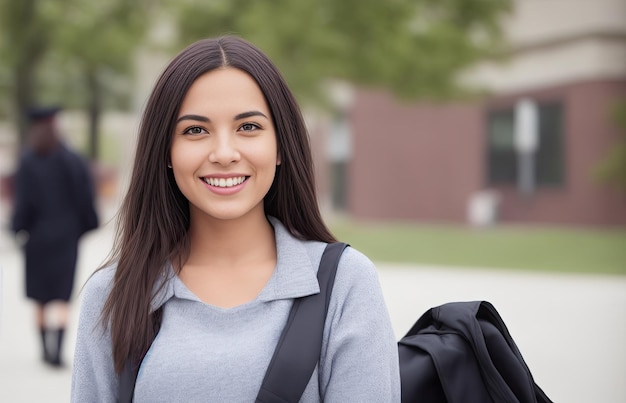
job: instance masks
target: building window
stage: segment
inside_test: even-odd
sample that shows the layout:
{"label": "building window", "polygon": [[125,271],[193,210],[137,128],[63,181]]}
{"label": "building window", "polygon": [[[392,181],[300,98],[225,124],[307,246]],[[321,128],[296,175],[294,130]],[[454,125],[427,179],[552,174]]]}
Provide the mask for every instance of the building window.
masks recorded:
{"label": "building window", "polygon": [[539,111],[539,147],[535,158],[536,164],[537,183],[540,185],[560,185],[564,183],[563,133],[563,109],[561,103],[553,103],[549,104],[540,104],[538,109]]}
{"label": "building window", "polygon": [[[540,186],[556,186],[564,184],[563,131],[563,108],[561,103],[553,102],[551,103],[539,103],[537,108],[538,116],[538,148],[534,155],[535,185]],[[487,180],[490,185],[505,184],[516,184],[518,179],[518,156],[515,146],[515,115],[514,108],[509,108],[489,111],[487,117],[487,144],[488,148],[487,155]]]}
{"label": "building window", "polygon": [[516,183],[517,173],[516,152],[514,146],[514,113],[512,108],[507,110],[495,111],[490,112],[488,116],[488,182],[491,184]]}

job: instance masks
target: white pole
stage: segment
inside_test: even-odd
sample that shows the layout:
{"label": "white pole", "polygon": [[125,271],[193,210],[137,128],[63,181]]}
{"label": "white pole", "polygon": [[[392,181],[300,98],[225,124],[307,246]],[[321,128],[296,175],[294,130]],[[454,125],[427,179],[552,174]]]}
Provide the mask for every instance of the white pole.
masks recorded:
{"label": "white pole", "polygon": [[522,99],[516,103],[515,112],[515,146],[518,157],[518,169],[517,180],[519,192],[525,195],[533,195],[536,186],[535,163],[535,153],[539,144],[538,123],[538,115],[537,106],[535,102],[529,99]]}

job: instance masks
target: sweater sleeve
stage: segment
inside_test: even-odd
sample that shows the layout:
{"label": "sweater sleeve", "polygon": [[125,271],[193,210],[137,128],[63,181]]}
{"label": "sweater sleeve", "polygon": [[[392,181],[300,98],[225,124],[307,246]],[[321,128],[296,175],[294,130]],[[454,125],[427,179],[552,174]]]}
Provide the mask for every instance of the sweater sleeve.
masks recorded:
{"label": "sweater sleeve", "polygon": [[347,248],[340,260],[324,332],[324,342],[320,359],[320,381],[322,401],[337,402],[400,402],[400,380],[397,344],[374,264],[366,256],[351,248]]}
{"label": "sweater sleeve", "polygon": [[117,402],[118,384],[118,377],[115,373],[112,358],[111,339],[108,327],[104,327],[101,322],[101,312],[109,292],[114,270],[111,267],[97,272],[87,281],[83,290],[79,319],[72,377],[71,402]]}

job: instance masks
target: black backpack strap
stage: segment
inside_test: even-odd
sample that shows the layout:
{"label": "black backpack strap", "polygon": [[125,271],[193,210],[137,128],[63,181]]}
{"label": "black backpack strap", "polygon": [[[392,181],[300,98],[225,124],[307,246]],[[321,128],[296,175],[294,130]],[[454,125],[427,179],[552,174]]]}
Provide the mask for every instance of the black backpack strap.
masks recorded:
{"label": "black backpack strap", "polygon": [[[132,360],[128,359],[119,377],[118,390],[118,398],[117,403],[132,403],[136,380],[141,362],[145,356],[145,352],[138,364],[134,364]],[[162,317],[162,306],[151,314],[151,319],[153,327],[153,336],[152,340],[153,342],[160,329]]]}
{"label": "black backpack strap", "polygon": [[320,293],[296,299],[290,312],[287,323],[282,333],[255,402],[259,403],[286,403],[299,401],[313,373],[320,356],[322,344],[324,326],[332,289],[339,260],[347,244],[343,243],[331,243],[326,246],[321,259],[317,277],[320,287]]}
{"label": "black backpack strap", "polygon": [[121,374],[119,379],[118,398],[117,403],[131,403],[133,398],[134,389],[137,375],[137,370],[133,364],[128,360],[125,364],[124,368]]}

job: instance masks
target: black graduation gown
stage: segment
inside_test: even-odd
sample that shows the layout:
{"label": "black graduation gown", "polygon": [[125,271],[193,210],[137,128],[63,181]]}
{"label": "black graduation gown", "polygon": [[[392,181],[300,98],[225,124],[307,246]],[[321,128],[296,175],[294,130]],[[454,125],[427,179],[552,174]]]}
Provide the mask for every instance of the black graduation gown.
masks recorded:
{"label": "black graduation gown", "polygon": [[72,293],[77,257],[78,243],[81,235],[88,230],[97,227],[97,217],[95,212],[93,183],[87,166],[80,156],[62,145],[50,154],[41,157],[28,149],[22,156],[15,178],[15,193],[12,225],[14,232],[23,231],[28,232],[28,239],[24,246],[25,266],[26,272],[25,281],[27,297],[43,303],[55,300],[69,301]]}

